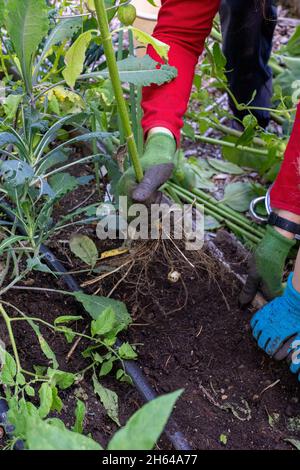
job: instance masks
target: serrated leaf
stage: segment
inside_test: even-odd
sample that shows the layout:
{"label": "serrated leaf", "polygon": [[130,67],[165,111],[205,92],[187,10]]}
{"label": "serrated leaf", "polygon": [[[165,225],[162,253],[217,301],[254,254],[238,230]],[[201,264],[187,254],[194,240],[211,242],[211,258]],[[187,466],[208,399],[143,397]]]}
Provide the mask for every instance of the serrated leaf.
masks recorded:
{"label": "serrated leaf", "polygon": [[85,309],[92,317],[95,321],[102,314],[104,310],[108,308],[112,308],[116,316],[116,323],[122,327],[122,328],[126,328],[132,321],[131,317],[128,312],[126,305],[122,302],[109,298],[100,296],[96,296],[85,294],[81,292],[77,292],[73,294],[77,300],[81,303]]}
{"label": "serrated leaf", "polygon": [[70,248],[73,253],[85,263],[93,268],[98,260],[98,250],[95,244],[92,239],[85,235],[81,234],[76,234],[71,237],[70,243]]}
{"label": "serrated leaf", "polygon": [[125,360],[133,360],[137,358],[137,354],[133,349],[131,345],[127,342],[126,342],[121,345],[122,346],[118,349],[118,353],[121,358]]}
{"label": "serrated leaf", "polygon": [[26,86],[27,92],[31,93],[32,85],[32,67],[33,59],[43,38],[48,33],[49,23],[48,12],[45,0],[10,0],[7,4],[7,29],[20,63],[23,76]]}
{"label": "serrated leaf", "polygon": [[174,406],[177,400],[183,391],[181,390],[165,395],[151,401],[145,405],[130,418],[125,427],[118,431],[111,440],[108,446],[108,450],[149,450],[153,449],[161,434],[168,420]]}
{"label": "serrated leaf", "polygon": [[108,416],[119,426],[120,426],[118,415],[118,395],[113,391],[108,389],[101,385],[97,378],[95,374],[93,374],[93,384],[95,393],[99,396],[102,404],[107,412]]}
{"label": "serrated leaf", "polygon": [[47,374],[51,380],[51,383],[56,385],[62,390],[64,390],[70,387],[74,383],[75,379],[75,375],[73,373],[57,370],[56,370],[49,368],[48,367]]}
{"label": "serrated leaf", "polygon": [[56,195],[60,195],[61,196],[73,190],[79,186],[79,184],[76,178],[68,173],[64,172],[61,172],[54,175],[49,178],[49,183],[52,189]]}
{"label": "serrated leaf", "polygon": [[92,321],[91,326],[91,332],[93,336],[98,335],[104,335],[110,332],[113,328],[115,324],[116,320],[116,316],[113,309],[110,307],[108,307],[100,314],[96,320]]}
{"label": "serrated leaf", "polygon": [[169,45],[157,39],[145,32],[140,30],[139,29],[132,26],[131,26],[127,29],[131,30],[136,40],[143,44],[147,45],[150,44],[161,58],[168,60],[168,54],[170,47]]}
{"label": "serrated leaf", "polygon": [[32,168],[25,162],[16,160],[9,160],[0,162],[0,175],[5,179],[8,184],[15,186],[19,186],[25,183],[30,181],[34,176],[34,172]]}
{"label": "serrated leaf", "polygon": [[9,237],[8,237],[2,242],[0,244],[0,255],[2,255],[4,251],[8,248],[12,247],[14,244],[18,242],[26,239],[26,237],[18,235],[13,235]]}
{"label": "serrated leaf", "polygon": [[[146,55],[141,58],[131,56],[121,61],[117,62],[119,72],[121,81],[130,83],[139,86],[148,86],[152,84],[160,85],[177,77],[177,68],[164,64],[157,68],[158,63],[148,55]],[[104,69],[103,73],[105,73]]]}
{"label": "serrated leaf", "polygon": [[207,160],[211,167],[215,168],[214,169],[223,173],[227,173],[235,175],[240,175],[244,173],[244,170],[237,165],[233,163],[226,161],[220,160],[213,158],[208,158]]}

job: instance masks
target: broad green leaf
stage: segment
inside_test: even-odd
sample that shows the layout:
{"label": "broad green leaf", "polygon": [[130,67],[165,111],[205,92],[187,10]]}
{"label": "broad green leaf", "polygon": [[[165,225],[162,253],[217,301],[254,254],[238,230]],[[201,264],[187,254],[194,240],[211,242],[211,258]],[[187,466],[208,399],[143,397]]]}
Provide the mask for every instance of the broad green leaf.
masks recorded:
{"label": "broad green leaf", "polygon": [[221,227],[222,226],[220,222],[212,216],[208,215],[205,215],[204,220],[204,227],[205,231],[212,231],[217,229]]}
{"label": "broad green leaf", "polygon": [[27,384],[25,387],[25,391],[26,393],[29,397],[33,397],[35,396],[35,392],[34,388]]}
{"label": "broad green leaf", "polygon": [[54,424],[50,424],[44,421],[32,418],[28,419],[26,436],[26,440],[29,450],[74,450],[78,451],[83,450],[102,450],[101,446],[92,439],[90,438],[61,427]]}
{"label": "broad green leaf", "polygon": [[[177,68],[164,64],[158,70],[157,66],[157,62],[148,55],[146,55],[140,58],[132,56],[117,62],[119,72],[121,81],[131,83],[138,86],[148,86],[152,84],[160,85],[177,77]],[[107,72],[106,69],[101,72],[104,76]]]}
{"label": "broad green leaf", "polygon": [[132,26],[131,26],[127,28],[132,31],[134,36],[136,40],[143,44],[147,45],[150,44],[161,58],[168,60],[168,54],[170,47],[170,46],[159,40],[155,38],[147,33],[136,28]]}
{"label": "broad green leaf", "polygon": [[5,350],[4,352],[1,347],[1,355],[0,358],[1,358],[0,367],[3,364],[0,375],[0,382],[5,385],[12,386],[15,384],[15,378],[17,371],[15,359],[14,360],[13,356],[6,351]]}
{"label": "broad green leaf", "polygon": [[131,345],[127,342],[126,342],[121,345],[122,346],[118,349],[118,353],[122,359],[127,360],[132,360],[137,358],[137,354],[133,349]]}
{"label": "broad green leaf", "polygon": [[26,182],[30,181],[33,178],[34,174],[32,167],[25,162],[17,160],[7,160],[0,163],[0,176],[3,176],[4,180],[9,184],[13,186],[18,186],[22,185]]}
{"label": "broad green leaf", "polygon": [[118,415],[118,395],[113,391],[108,389],[101,385],[97,378],[95,374],[93,376],[93,384],[95,393],[99,396],[102,404],[106,410],[109,417],[119,426],[120,426]]}
{"label": "broad green leaf", "polygon": [[13,134],[9,132],[1,132],[0,135],[0,146],[2,147],[11,144],[16,144],[18,141],[17,137]]}
{"label": "broad green leaf", "polygon": [[223,173],[227,173],[235,175],[239,175],[244,173],[244,170],[237,165],[230,162],[228,162],[214,158],[208,158],[207,160],[211,167],[212,167],[216,170]]}
{"label": "broad green leaf", "polygon": [[85,263],[93,268],[98,260],[98,250],[95,244],[92,239],[85,235],[81,234],[76,234],[71,237],[70,243],[70,248],[73,253]]}
{"label": "broad green leaf", "polygon": [[93,336],[98,335],[104,335],[110,332],[113,328],[116,322],[116,316],[113,309],[110,307],[108,307],[99,315],[97,319],[92,321],[91,326],[91,332]]}
{"label": "broad green leaf", "polygon": [[227,205],[231,208],[239,212],[244,212],[248,210],[252,199],[256,197],[256,194],[252,184],[248,182],[234,182],[236,183],[231,183],[226,186],[223,200],[221,201]]}
{"label": "broad green leaf", "polygon": [[110,373],[113,367],[114,362],[114,358],[110,358],[110,359],[102,363],[99,375],[100,377],[105,376]]}
{"label": "broad green leaf", "polygon": [[56,370],[49,368],[48,367],[47,374],[51,380],[52,385],[56,385],[62,390],[64,390],[70,387],[74,382],[76,377],[73,373],[64,371]]}
{"label": "broad green leaf", "polygon": [[47,383],[43,383],[39,390],[40,405],[38,410],[40,418],[45,418],[49,413],[51,409],[53,400],[52,395],[52,390],[51,386]]}
{"label": "broad green leaf", "polygon": [[75,86],[76,81],[81,73],[83,69],[86,51],[89,44],[92,38],[93,31],[89,30],[81,34],[76,40],[67,52],[65,58],[66,67],[63,72],[64,79],[65,79],[67,84],[72,88]]}
{"label": "broad green leaf", "polygon": [[161,434],[169,418],[173,408],[177,400],[183,391],[181,390],[162,396],[151,401],[145,405],[130,418],[125,427],[118,431],[111,440],[108,446],[108,450],[149,450],[153,449]]}
{"label": "broad green leaf", "polygon": [[45,0],[10,0],[7,4],[7,30],[17,55],[21,68],[26,87],[28,94],[32,89],[32,69],[33,59],[43,38],[47,34],[49,27],[48,9]]}
{"label": "broad green leaf", "polygon": [[61,196],[73,190],[79,186],[78,181],[76,178],[68,173],[64,172],[59,172],[61,173],[57,173],[49,178],[49,183],[52,189],[56,195],[60,195]]}
{"label": "broad green leaf", "polygon": [[36,65],[34,73],[34,82],[40,70],[42,63],[53,46],[64,41],[73,37],[73,35],[77,33],[82,25],[82,17],[75,17],[62,20],[52,29],[48,36],[46,41],[42,52],[38,62]]}
{"label": "broad green leaf", "polygon": [[75,411],[75,423],[73,429],[73,431],[77,433],[82,434],[83,430],[84,421],[86,412],[86,407],[84,402],[78,399],[77,399]]}
{"label": "broad green leaf", "polygon": [[102,314],[104,310],[108,308],[112,308],[116,316],[116,320],[117,324],[126,328],[130,324],[132,320],[124,303],[110,298],[100,296],[96,296],[85,294],[81,292],[77,292],[73,294],[77,300],[81,303],[85,309],[92,317],[95,321]]}

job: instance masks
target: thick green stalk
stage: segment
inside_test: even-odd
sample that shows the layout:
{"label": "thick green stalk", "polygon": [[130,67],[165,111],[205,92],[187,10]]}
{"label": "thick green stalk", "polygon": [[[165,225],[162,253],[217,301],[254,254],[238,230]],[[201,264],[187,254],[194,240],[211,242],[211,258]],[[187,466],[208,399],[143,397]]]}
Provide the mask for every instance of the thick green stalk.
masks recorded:
{"label": "thick green stalk", "polygon": [[268,151],[249,147],[243,146],[238,146],[234,143],[228,142],[226,141],[213,138],[207,137],[200,135],[196,135],[195,138],[200,141],[204,143],[226,147],[244,151],[250,153],[263,156],[268,156]]}
{"label": "thick green stalk", "polygon": [[[137,117],[136,96],[136,91],[135,86],[134,84],[130,84],[130,91],[131,119],[135,140],[137,144],[138,140],[138,123]],[[134,43],[133,34],[131,30],[128,31],[129,39],[129,54],[134,57]]]}
{"label": "thick green stalk", "polygon": [[102,43],[113,88],[125,136],[129,153],[134,169],[137,181],[140,182],[143,177],[143,172],[138,153],[137,147],[134,138],[125,99],[124,100],[123,92],[118,69],[110,31],[105,7],[104,0],[94,0],[97,17],[102,40]]}
{"label": "thick green stalk", "polygon": [[207,197],[202,197],[202,194],[207,195],[199,190],[193,190],[193,192],[189,191],[184,188],[179,187],[171,183],[170,186],[179,196],[179,193],[195,199],[206,207],[220,217],[231,220],[233,223],[238,225],[242,227],[246,230],[252,232],[254,236],[262,238],[265,232],[262,228],[258,226],[254,226],[249,220],[240,214],[214,199],[209,196]]}
{"label": "thick green stalk", "polygon": [[[261,240],[259,237],[242,228],[235,223],[229,220],[225,217],[223,217],[218,214],[213,210],[205,206],[205,210],[206,214],[213,216],[217,220],[224,223],[233,231],[241,235],[246,239],[255,244],[258,244]],[[195,201],[195,198],[188,196],[184,193],[180,193],[180,191],[173,188],[174,190],[182,199],[198,208],[202,205]]]}

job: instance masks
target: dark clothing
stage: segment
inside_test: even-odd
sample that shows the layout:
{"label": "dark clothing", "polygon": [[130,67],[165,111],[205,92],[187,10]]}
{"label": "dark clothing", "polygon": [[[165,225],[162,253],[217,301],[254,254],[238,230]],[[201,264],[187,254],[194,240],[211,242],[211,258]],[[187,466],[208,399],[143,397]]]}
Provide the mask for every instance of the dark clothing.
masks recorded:
{"label": "dark clothing", "polygon": [[[272,86],[272,71],[268,65],[272,48],[272,41],[277,20],[277,9],[275,0],[266,0],[264,9],[260,0],[222,0],[220,11],[221,22],[223,37],[223,50],[227,60],[227,67],[230,89],[238,102],[246,104],[251,101],[251,106],[271,108]],[[264,127],[268,124],[270,116],[268,111],[253,111],[260,124]],[[241,119],[248,113],[244,111],[238,111],[230,99],[231,107],[235,115]],[[256,90],[256,96],[251,100]]]}

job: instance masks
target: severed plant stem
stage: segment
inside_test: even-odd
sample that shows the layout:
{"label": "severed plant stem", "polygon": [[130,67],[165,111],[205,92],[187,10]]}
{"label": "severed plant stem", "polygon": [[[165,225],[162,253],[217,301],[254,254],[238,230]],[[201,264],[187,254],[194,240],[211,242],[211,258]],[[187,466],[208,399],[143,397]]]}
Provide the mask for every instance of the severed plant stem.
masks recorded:
{"label": "severed plant stem", "polygon": [[140,182],[143,177],[143,172],[138,153],[126,104],[124,97],[115,55],[105,7],[104,0],[94,0],[95,7],[100,31],[105,55],[110,76],[123,128],[128,148],[129,153],[135,173],[137,181]]}

